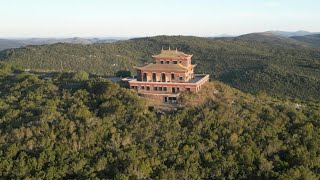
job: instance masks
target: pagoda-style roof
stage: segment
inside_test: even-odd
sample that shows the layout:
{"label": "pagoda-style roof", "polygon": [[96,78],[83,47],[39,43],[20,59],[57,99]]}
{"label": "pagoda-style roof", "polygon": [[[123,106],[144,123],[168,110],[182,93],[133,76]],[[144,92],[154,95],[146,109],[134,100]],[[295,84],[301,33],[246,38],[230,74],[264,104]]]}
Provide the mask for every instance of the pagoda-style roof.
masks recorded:
{"label": "pagoda-style roof", "polygon": [[173,71],[185,71],[190,70],[196,66],[196,64],[192,65],[191,65],[188,67],[184,66],[181,64],[149,64],[147,65],[142,67],[138,67],[137,69],[144,70],[156,70]]}
{"label": "pagoda-style roof", "polygon": [[157,55],[153,55],[152,57],[157,58],[180,58],[191,57],[194,55],[189,55],[177,50],[162,50],[160,54]]}

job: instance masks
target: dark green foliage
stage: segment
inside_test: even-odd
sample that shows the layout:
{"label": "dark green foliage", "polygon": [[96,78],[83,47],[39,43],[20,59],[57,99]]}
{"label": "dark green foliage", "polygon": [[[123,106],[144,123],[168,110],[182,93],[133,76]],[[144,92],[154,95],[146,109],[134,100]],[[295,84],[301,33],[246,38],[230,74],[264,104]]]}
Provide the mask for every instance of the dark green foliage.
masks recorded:
{"label": "dark green foliage", "polygon": [[0,76],[0,177],[7,179],[89,179],[97,178],[106,179],[268,179],[318,179],[320,171],[320,122],[320,103],[315,101],[283,100],[272,98],[263,93],[256,96],[240,92],[218,82],[208,84],[208,89],[212,88],[212,92],[205,92],[209,98],[213,96],[213,89],[217,89],[218,93],[207,101],[194,107],[185,107],[170,114],[158,114],[154,111],[150,111],[144,100],[128,89],[120,88],[117,84],[101,79],[92,79],[85,81],[76,81],[71,75],[59,74],[60,80],[44,81],[40,76],[30,73],[13,74],[8,73]]}
{"label": "dark green foliage", "polygon": [[161,36],[146,38],[139,38],[130,40],[104,44],[82,45],[57,43],[53,45],[33,46],[28,46],[23,48],[7,50],[0,53],[0,59],[24,66],[33,69],[40,69],[60,71],[61,69],[66,70],[77,71],[81,70],[86,72],[113,75],[120,71],[130,71],[135,74],[134,66],[141,66],[145,62],[152,62],[151,55],[159,53],[162,47],[167,48],[170,46],[173,50],[176,46],[180,50],[193,55],[193,62],[199,65],[195,69],[197,73],[210,73],[212,79],[220,80],[232,86],[247,92],[255,93],[261,91],[265,91],[269,94],[282,97],[282,96],[297,97],[303,99],[320,99],[318,89],[320,89],[320,50],[291,39],[267,34],[260,34],[256,33],[234,38],[217,38],[215,39],[183,36]]}
{"label": "dark green foliage", "polygon": [[131,77],[131,71],[126,71],[122,70],[117,72],[116,71],[116,76],[121,77]]}
{"label": "dark green foliage", "polygon": [[77,71],[79,72],[75,72],[73,78],[75,80],[88,80],[89,78],[89,74],[87,72],[83,71]]}
{"label": "dark green foliage", "polygon": [[0,76],[4,76],[12,72],[13,68],[12,70],[12,66],[7,63],[1,62],[0,63]]}

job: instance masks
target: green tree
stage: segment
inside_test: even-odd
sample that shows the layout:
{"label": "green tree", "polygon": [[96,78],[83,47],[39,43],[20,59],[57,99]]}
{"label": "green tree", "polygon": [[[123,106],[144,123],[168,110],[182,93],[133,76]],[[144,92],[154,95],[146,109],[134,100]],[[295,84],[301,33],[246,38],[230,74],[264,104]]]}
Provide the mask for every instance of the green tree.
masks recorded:
{"label": "green tree", "polygon": [[73,78],[74,80],[85,81],[83,80],[88,80],[89,78],[89,74],[87,72],[83,71],[76,71],[78,72],[74,73]]}

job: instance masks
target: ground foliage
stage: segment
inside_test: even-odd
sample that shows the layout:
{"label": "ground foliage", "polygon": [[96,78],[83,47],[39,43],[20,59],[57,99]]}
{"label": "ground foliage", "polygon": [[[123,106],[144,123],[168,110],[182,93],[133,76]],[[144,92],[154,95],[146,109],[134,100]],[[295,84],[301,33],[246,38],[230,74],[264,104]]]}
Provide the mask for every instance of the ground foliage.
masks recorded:
{"label": "ground foliage", "polygon": [[320,103],[316,101],[305,101],[273,98],[263,93],[252,95],[236,90],[220,82],[212,82],[199,94],[183,94],[180,104],[190,101],[205,93],[207,98],[195,105],[187,105],[174,112],[164,114],[150,108],[147,102],[130,90],[104,79],[79,79],[76,73],[57,75],[46,81],[41,75],[15,71],[7,64],[1,64],[0,79],[0,177],[10,179],[79,179],[84,178],[131,179],[251,179],[268,178],[291,179],[318,179],[320,172]]}

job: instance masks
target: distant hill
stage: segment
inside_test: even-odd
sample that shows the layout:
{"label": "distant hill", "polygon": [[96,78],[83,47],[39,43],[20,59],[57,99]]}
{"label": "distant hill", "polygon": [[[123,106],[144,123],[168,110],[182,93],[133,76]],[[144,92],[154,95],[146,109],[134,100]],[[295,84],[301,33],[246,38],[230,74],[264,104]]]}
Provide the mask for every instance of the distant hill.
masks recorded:
{"label": "distant hill", "polygon": [[264,91],[275,96],[285,96],[296,97],[304,99],[311,98],[320,99],[319,93],[320,85],[320,50],[293,39],[262,33],[255,33],[232,38],[204,38],[188,36],[162,36],[143,38],[137,38],[129,40],[110,43],[88,44],[74,44],[60,43],[51,45],[31,46],[15,49],[7,50],[0,52],[0,60],[7,61],[28,68],[60,71],[62,67],[65,70],[83,70],[88,72],[112,75],[121,70],[130,70],[135,73],[134,66],[141,66],[145,62],[152,62],[151,55],[158,53],[162,47],[175,47],[187,53],[193,54],[193,62],[197,64],[196,73],[209,73],[212,79],[217,79],[246,92],[256,93],[260,91]]}
{"label": "distant hill", "polygon": [[76,37],[72,38],[35,38],[29,39],[30,43],[33,43],[38,45],[45,44],[63,43],[81,44],[85,44],[100,43],[105,43],[114,42],[118,40],[116,39],[110,39],[92,38],[83,38]]}
{"label": "distant hill", "polygon": [[241,41],[252,41],[256,42],[267,43],[275,45],[293,46],[295,47],[300,46],[304,46],[304,44],[300,42],[293,39],[277,35],[270,33],[266,32],[264,33],[252,33],[239,36],[234,38],[234,40]]}
{"label": "distant hill", "polygon": [[25,46],[31,43],[28,43],[22,40],[6,39],[0,39],[0,50],[8,49],[13,48],[17,48],[23,46]]}
{"label": "distant hill", "polygon": [[295,36],[291,37],[291,38],[296,40],[302,42],[315,46],[319,46],[320,48],[320,32],[319,34],[315,34],[302,36]]}
{"label": "distant hill", "polygon": [[217,38],[230,37],[235,37],[235,35],[225,34],[220,34],[218,35],[217,35],[209,37],[210,38]]}
{"label": "distant hill", "polygon": [[313,34],[317,34],[317,32],[300,31],[291,32],[287,31],[286,31],[268,31],[265,33],[270,33],[276,35],[285,37],[300,36],[310,35]]}
{"label": "distant hill", "polygon": [[117,41],[119,39],[99,38],[80,38],[76,37],[74,38],[41,38],[21,39],[0,39],[0,50],[8,49],[13,48],[17,48],[29,45],[43,45],[48,44],[63,43],[82,44],[104,43],[108,43]]}

